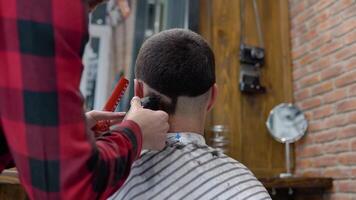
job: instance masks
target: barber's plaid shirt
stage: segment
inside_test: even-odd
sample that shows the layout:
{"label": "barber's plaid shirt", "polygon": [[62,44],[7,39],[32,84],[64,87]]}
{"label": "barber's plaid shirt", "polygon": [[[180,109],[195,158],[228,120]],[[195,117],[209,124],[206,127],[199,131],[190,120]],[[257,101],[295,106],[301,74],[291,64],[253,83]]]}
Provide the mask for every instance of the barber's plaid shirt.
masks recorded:
{"label": "barber's plaid shirt", "polygon": [[126,121],[119,125],[112,134],[95,140],[93,136],[87,133],[83,109],[83,99],[78,89],[82,70],[81,58],[84,45],[87,40],[87,21],[88,9],[85,0],[0,0],[0,171],[15,164],[19,172],[21,181],[31,199],[104,199],[118,189],[125,180],[129,173],[131,163],[135,160],[141,150],[142,142],[141,130],[133,121]]}

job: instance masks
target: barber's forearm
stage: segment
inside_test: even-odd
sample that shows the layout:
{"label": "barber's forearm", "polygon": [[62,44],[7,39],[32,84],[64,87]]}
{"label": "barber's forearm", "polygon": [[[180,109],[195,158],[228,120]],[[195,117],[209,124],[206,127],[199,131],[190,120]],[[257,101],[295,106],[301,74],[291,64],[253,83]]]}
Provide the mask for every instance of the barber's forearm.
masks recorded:
{"label": "barber's forearm", "polygon": [[95,186],[94,190],[98,192],[97,199],[106,199],[119,189],[129,175],[132,163],[135,161],[140,154],[142,147],[142,135],[140,127],[134,121],[125,121],[112,129],[111,134],[110,134],[97,138],[96,142],[97,152],[98,152],[96,156],[91,158],[97,158],[95,163],[91,167]]}

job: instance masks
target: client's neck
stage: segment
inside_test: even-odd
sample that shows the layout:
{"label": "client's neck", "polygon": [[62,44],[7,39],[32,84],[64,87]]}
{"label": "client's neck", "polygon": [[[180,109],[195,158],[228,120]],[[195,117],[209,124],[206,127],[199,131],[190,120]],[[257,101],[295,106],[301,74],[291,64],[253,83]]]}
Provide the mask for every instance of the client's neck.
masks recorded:
{"label": "client's neck", "polygon": [[199,117],[191,115],[171,115],[169,118],[169,123],[170,127],[169,132],[190,132],[197,133],[203,135],[204,135],[204,128],[205,116],[201,116]]}

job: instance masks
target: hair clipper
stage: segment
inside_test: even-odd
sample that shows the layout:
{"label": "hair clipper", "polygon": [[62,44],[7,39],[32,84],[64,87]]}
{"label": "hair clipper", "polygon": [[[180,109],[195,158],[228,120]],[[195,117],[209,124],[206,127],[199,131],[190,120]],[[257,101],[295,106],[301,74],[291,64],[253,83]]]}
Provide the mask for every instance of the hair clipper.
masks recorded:
{"label": "hair clipper", "polygon": [[159,110],[160,101],[160,97],[156,96],[148,96],[141,99],[141,104],[143,107],[144,108],[152,110]]}

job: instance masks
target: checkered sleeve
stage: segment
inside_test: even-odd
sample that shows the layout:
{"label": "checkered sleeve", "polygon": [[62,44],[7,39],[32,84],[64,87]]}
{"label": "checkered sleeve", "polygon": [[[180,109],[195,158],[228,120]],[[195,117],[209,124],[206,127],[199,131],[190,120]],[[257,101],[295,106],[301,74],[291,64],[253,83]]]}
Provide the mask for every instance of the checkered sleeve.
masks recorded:
{"label": "checkered sleeve", "polygon": [[[104,199],[122,185],[129,172],[130,166],[138,155],[142,144],[141,131],[137,124],[131,121],[125,121],[112,130],[111,134],[96,139],[87,131],[83,109],[83,99],[79,91],[79,86],[82,69],[81,56],[88,36],[87,31],[87,15],[88,7],[84,0],[0,0],[0,121],[4,135],[0,133],[0,139],[1,145],[5,140],[9,148],[4,148],[0,161],[11,162],[13,157],[20,176],[20,180],[30,199]],[[7,163],[0,165],[2,169]],[[11,154],[7,153],[9,149]]]}

